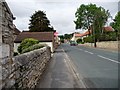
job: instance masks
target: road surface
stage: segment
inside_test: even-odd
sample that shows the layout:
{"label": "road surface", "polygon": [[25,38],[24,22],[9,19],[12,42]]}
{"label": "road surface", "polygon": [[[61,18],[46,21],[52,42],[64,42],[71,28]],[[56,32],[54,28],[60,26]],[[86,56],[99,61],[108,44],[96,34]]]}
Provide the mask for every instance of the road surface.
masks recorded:
{"label": "road surface", "polygon": [[90,48],[82,46],[71,46],[68,44],[62,44],[61,46],[62,48],[65,52],[67,56],[71,61],[72,62],[75,69],[76,69],[76,74],[77,72],[80,77],[80,78],[86,86],[88,88],[118,88],[118,64],[120,64],[120,62],[118,60],[118,53],[116,52],[104,50],[100,49]]}

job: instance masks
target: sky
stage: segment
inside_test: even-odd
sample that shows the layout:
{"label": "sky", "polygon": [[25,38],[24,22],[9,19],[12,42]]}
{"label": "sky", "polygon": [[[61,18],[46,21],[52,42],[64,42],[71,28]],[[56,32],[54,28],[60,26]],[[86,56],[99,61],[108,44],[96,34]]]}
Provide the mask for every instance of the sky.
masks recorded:
{"label": "sky", "polygon": [[[101,6],[107,10],[109,10],[111,14],[111,15],[114,18],[118,10],[118,1],[120,0],[114,0],[114,3],[113,0],[81,0],[5,0],[7,3],[11,11],[16,19],[15,21],[14,19],[14,23],[19,30],[22,31],[28,30],[30,17],[34,12],[39,10],[44,11],[45,11],[45,13],[50,22],[51,26],[55,27],[54,28],[58,33],[60,35],[68,33],[69,34],[75,32],[84,32],[84,30],[75,30],[75,25],[73,21],[75,20],[75,13],[82,3],[83,4],[87,4],[85,5],[92,3],[98,5],[96,6]],[[111,19],[108,20],[111,21]]]}

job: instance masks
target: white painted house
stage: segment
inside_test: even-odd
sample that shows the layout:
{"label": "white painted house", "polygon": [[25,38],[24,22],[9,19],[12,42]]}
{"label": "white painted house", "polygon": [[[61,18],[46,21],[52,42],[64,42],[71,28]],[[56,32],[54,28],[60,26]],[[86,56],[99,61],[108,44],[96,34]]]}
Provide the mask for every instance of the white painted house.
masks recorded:
{"label": "white painted house", "polygon": [[17,52],[17,49],[20,44],[22,41],[23,40],[27,38],[33,38],[39,40],[40,43],[42,44],[46,44],[51,47],[51,52],[54,52],[55,48],[54,49],[55,45],[54,36],[54,32],[32,32],[24,31],[22,32],[18,35],[14,41],[14,51]]}

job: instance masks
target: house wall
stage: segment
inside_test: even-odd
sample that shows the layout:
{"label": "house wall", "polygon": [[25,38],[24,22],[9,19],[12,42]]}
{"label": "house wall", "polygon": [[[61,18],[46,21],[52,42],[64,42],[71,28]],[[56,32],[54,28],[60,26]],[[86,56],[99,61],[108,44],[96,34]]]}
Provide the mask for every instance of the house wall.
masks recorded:
{"label": "house wall", "polygon": [[53,43],[51,42],[39,42],[42,44],[46,44],[51,48],[51,52],[55,52],[54,51]]}
{"label": "house wall", "polygon": [[14,43],[14,52],[18,52],[17,49],[20,44],[21,43]]}

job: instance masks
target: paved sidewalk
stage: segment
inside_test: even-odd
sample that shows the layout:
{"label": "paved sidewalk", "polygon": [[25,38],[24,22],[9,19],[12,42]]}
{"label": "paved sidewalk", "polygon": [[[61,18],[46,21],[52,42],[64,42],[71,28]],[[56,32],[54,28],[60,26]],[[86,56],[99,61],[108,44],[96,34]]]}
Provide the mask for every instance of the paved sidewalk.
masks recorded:
{"label": "paved sidewalk", "polygon": [[42,78],[37,85],[36,88],[79,88],[79,85],[77,83],[75,78],[74,77],[73,73],[70,69],[67,61],[68,58],[66,57],[65,53],[61,47],[58,47],[58,48],[55,52],[46,70],[45,71],[45,72],[42,77]]}

